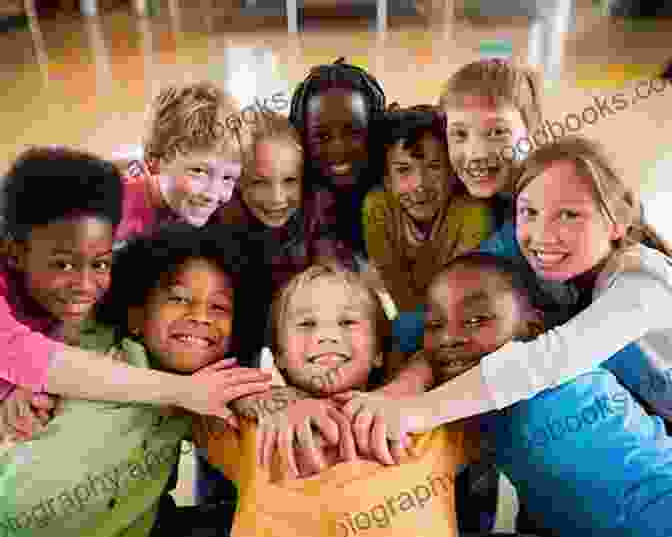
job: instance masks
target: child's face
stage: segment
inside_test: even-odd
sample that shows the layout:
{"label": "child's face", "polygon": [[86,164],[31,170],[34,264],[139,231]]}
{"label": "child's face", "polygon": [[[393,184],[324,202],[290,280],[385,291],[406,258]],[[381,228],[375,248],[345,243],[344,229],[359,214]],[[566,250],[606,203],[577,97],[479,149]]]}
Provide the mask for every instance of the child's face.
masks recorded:
{"label": "child's face", "polygon": [[543,279],[565,281],[593,269],[606,259],[612,249],[611,241],[623,236],[623,227],[611,223],[598,206],[595,200],[590,180],[577,174],[576,164],[570,161],[556,161],[530,183],[520,194],[517,200],[516,232],[521,251],[535,272]]}
{"label": "child's face", "polygon": [[404,139],[389,149],[387,156],[387,178],[386,185],[399,200],[401,207],[415,220],[419,222],[430,222],[435,216],[448,195],[452,187],[448,157],[443,143],[427,132],[418,142],[415,147],[404,149]]}
{"label": "child's face", "polygon": [[360,287],[347,285],[341,278],[325,276],[316,279],[299,288],[289,301],[285,323],[281,329],[283,352],[279,358],[280,368],[285,369],[293,384],[309,392],[322,395],[341,392],[350,389],[365,388],[370,371],[376,360],[375,323],[373,317],[373,309],[369,295]]}
{"label": "child's face", "polygon": [[28,293],[47,311],[58,320],[70,323],[80,322],[91,314],[94,306],[109,288],[114,230],[112,225],[106,220],[91,216],[83,216],[64,219],[33,228],[26,242],[14,244],[17,267],[24,275]]}
{"label": "child's face", "polygon": [[525,321],[525,314],[522,303],[504,277],[490,270],[479,270],[457,267],[441,275],[429,289],[429,300],[425,326],[424,345],[438,378],[442,382],[454,377],[479,364],[483,357],[515,338],[529,336],[530,327]]}
{"label": "child's face", "polygon": [[370,119],[368,115],[365,98],[360,92],[343,89],[333,88],[315,95],[308,100],[305,119],[308,157],[316,162],[323,176],[329,178],[337,186],[349,187],[355,184],[360,173],[368,164],[368,154],[367,139]]}
{"label": "child's face", "polygon": [[472,96],[465,96],[461,107],[452,107],[445,109],[448,119],[447,131],[450,160],[453,167],[471,195],[480,198],[489,198],[500,192],[510,192],[512,173],[515,163],[512,148],[520,139],[527,137],[528,133],[519,111],[512,106],[498,106],[488,98]]}
{"label": "child's face", "polygon": [[303,163],[302,154],[294,144],[288,140],[280,139],[263,140],[256,145],[254,162],[248,177],[244,177],[241,183],[241,192],[243,200],[255,217],[268,227],[283,227],[301,205],[302,193],[302,169]]}
{"label": "child's face", "polygon": [[241,173],[241,164],[237,153],[233,148],[207,151],[196,151],[185,154],[178,153],[171,161],[161,160],[159,175],[163,194],[170,208],[179,216],[190,224],[199,227],[205,225],[210,217],[220,204],[228,202]]}
{"label": "child's face", "polygon": [[214,263],[203,259],[191,259],[184,263],[175,274],[165,277],[151,293],[145,306],[141,308],[132,308],[129,312],[129,329],[140,332],[149,351],[158,358],[166,369],[186,373],[191,373],[223,357],[229,348],[233,316],[233,291],[229,277]]}

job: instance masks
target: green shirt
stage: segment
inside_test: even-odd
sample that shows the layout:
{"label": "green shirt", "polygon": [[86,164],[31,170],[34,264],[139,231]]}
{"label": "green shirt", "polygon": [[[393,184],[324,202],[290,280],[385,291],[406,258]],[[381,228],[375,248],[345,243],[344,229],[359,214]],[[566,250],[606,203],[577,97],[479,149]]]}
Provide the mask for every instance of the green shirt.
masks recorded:
{"label": "green shirt", "polygon": [[[63,413],[48,423],[46,431],[29,442],[19,444],[0,456],[0,536],[63,537],[146,537],[154,524],[158,502],[178,458],[181,439],[190,431],[191,420],[184,417],[165,417],[160,407],[138,404],[128,404],[81,400],[66,400]],[[106,327],[92,325],[83,332],[80,347],[107,352],[114,344],[112,331]],[[143,346],[129,339],[120,343],[131,365],[149,368],[148,358]]]}

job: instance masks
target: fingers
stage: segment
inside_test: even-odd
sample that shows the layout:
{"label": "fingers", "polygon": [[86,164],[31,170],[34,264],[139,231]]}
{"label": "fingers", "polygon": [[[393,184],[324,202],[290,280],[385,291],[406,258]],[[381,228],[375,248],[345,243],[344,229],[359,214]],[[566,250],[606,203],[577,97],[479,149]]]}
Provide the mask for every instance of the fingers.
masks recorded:
{"label": "fingers", "polygon": [[332,419],[338,424],[340,440],[339,445],[339,452],[340,456],[343,461],[351,461],[356,459],[357,455],[355,442],[351,427],[350,421],[338,410],[331,407],[327,408],[327,412]]}
{"label": "fingers", "polygon": [[365,409],[362,409],[356,416],[354,422],[352,422],[352,430],[356,439],[357,447],[361,455],[367,457],[371,456],[370,436],[373,420],[373,415]]}
{"label": "fingers", "polygon": [[222,395],[224,404],[227,404],[231,401],[250,394],[264,392],[270,389],[270,382],[245,382],[229,387],[222,387]]}
{"label": "fingers", "polygon": [[[316,445],[313,431],[308,422],[304,426],[300,427],[297,432],[297,436],[298,444],[295,448],[296,454],[301,456],[305,472],[308,476],[322,471],[326,466],[321,450]],[[297,476],[299,469],[297,463]]]}
{"label": "fingers", "polygon": [[31,406],[38,410],[43,410],[50,411],[54,409],[56,405],[59,398],[54,396],[51,396],[45,393],[37,393],[32,396],[31,402]]}
{"label": "fingers", "polygon": [[285,428],[278,433],[277,445],[281,459],[285,462],[289,472],[289,477],[294,478],[298,478],[299,474],[294,451],[294,441],[295,433],[293,428]]}
{"label": "fingers", "polygon": [[383,464],[390,465],[394,465],[395,462],[388,448],[388,443],[385,423],[377,415],[373,420],[371,432],[371,449],[373,456]]}
{"label": "fingers", "polygon": [[227,358],[218,361],[203,368],[194,373],[196,375],[212,373],[223,369],[227,369],[235,366],[237,362],[237,358]]}
{"label": "fingers", "polygon": [[337,444],[339,440],[339,427],[337,422],[329,415],[328,411],[331,406],[327,406],[327,413],[311,416],[311,422],[317,428],[327,441],[329,444]]}

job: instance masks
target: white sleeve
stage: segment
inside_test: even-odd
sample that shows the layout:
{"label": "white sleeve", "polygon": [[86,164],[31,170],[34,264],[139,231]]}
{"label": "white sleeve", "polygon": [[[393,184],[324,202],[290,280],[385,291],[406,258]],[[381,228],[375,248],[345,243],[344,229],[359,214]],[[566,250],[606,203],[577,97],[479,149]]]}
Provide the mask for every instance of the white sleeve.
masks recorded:
{"label": "white sleeve", "polygon": [[501,409],[534,396],[542,390],[559,385],[593,369],[629,344],[639,339],[648,332],[672,327],[672,318],[670,311],[672,304],[672,289],[658,278],[643,272],[621,273],[610,286],[590,306],[566,323],[546,332],[531,342],[510,342],[483,359],[480,365],[483,379],[497,408]]}

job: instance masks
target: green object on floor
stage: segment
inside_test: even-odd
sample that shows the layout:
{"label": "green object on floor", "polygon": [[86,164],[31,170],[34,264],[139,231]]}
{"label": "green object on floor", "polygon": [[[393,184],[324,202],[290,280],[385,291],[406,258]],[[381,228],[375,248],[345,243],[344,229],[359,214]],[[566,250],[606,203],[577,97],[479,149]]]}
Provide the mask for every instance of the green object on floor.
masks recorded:
{"label": "green object on floor", "polygon": [[160,5],[159,0],[146,0],[147,17],[148,16],[155,16],[159,14],[160,9]]}
{"label": "green object on floor", "polygon": [[511,58],[512,54],[512,45],[510,40],[482,40],[479,48],[480,56],[484,58]]}

